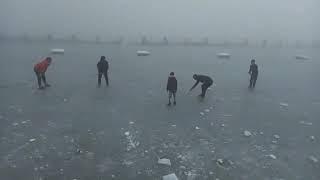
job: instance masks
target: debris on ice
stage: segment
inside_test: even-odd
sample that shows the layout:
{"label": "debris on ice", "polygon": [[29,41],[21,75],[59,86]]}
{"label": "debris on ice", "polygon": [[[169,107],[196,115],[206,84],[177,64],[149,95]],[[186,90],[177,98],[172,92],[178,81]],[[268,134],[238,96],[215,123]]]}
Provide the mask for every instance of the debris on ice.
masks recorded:
{"label": "debris on ice", "polygon": [[312,156],[309,156],[309,160],[313,162],[314,163],[318,163],[319,161],[316,157]]}
{"label": "debris on ice", "polygon": [[282,107],[288,107],[289,106],[288,103],[281,102],[280,105]]}
{"label": "debris on ice", "polygon": [[173,173],[171,174],[170,174],[163,176],[163,180],[178,180],[177,176]]}
{"label": "debris on ice", "polygon": [[176,127],[176,125],[171,125],[172,127]]}
{"label": "debris on ice", "polygon": [[210,109],[205,109],[204,111],[207,113],[211,112],[210,111]]}
{"label": "debris on ice", "polygon": [[272,142],[273,144],[277,144],[277,141],[273,140]]}
{"label": "debris on ice", "polygon": [[315,136],[310,136],[310,138],[313,142],[315,140]]}
{"label": "debris on ice", "polygon": [[244,132],[244,136],[248,137],[252,136],[252,133],[250,131],[246,130]]}
{"label": "debris on ice", "polygon": [[261,130],[260,135],[264,135],[264,134]]}
{"label": "debris on ice", "polygon": [[206,114],[204,112],[200,112],[200,115],[203,116]]}
{"label": "debris on ice", "polygon": [[225,124],[221,124],[221,127],[225,127]]}
{"label": "debris on ice", "polygon": [[128,131],[124,133],[127,137],[128,136],[130,135],[130,132]]}
{"label": "debris on ice", "polygon": [[138,56],[146,56],[150,55],[150,52],[148,51],[142,50],[140,50],[136,52]]}
{"label": "debris on ice", "polygon": [[278,158],[274,155],[272,154],[271,154],[267,156],[271,158],[275,160]]}
{"label": "debris on ice", "polygon": [[69,101],[65,98],[62,100],[65,102]]}
{"label": "debris on ice", "polygon": [[200,130],[200,129],[197,125],[195,128],[196,130]]}
{"label": "debris on ice", "polygon": [[131,125],[135,123],[132,121],[129,122],[130,126]]}
{"label": "debris on ice", "polygon": [[28,142],[33,142],[37,140],[33,138],[28,140],[30,141]]}
{"label": "debris on ice", "polygon": [[273,136],[273,137],[277,139],[280,139],[280,136],[276,134]]}
{"label": "debris on ice", "polygon": [[223,159],[217,159],[217,163],[220,165],[222,165],[224,163]]}
{"label": "debris on ice", "polygon": [[215,174],[211,171],[208,173],[211,175]]}
{"label": "debris on ice", "polygon": [[14,126],[18,126],[20,124],[16,123],[11,124]]}
{"label": "debris on ice", "polygon": [[158,160],[158,164],[166,165],[171,166],[171,162],[170,159],[163,158]]}
{"label": "debris on ice", "polygon": [[298,123],[305,125],[309,125],[309,126],[313,125],[311,122],[301,121]]}

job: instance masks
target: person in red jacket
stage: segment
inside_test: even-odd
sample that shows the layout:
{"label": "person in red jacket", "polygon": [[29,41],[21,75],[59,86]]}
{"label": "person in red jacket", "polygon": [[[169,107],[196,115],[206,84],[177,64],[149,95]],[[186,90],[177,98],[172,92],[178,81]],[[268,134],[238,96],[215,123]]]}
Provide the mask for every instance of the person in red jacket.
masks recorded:
{"label": "person in red jacket", "polygon": [[[38,63],[34,66],[34,71],[37,77],[37,78],[39,89],[44,89],[46,87],[50,87],[50,86],[46,81],[45,73],[48,67],[51,63],[52,59],[51,57],[46,57],[45,59]],[[43,87],[41,81],[43,81],[44,85]]]}

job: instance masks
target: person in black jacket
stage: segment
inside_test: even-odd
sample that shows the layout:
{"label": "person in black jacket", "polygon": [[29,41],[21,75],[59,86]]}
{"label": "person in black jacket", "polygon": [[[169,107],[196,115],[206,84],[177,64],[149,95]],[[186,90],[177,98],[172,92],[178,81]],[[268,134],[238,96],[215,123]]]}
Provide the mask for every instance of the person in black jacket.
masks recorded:
{"label": "person in black jacket", "polygon": [[169,101],[168,106],[172,105],[171,104],[171,99],[173,95],[174,100],[173,104],[176,105],[176,99],[177,85],[177,81],[174,75],[174,72],[171,72],[169,78],[168,76],[167,87],[167,91],[169,94]]}
{"label": "person in black jacket", "polygon": [[255,63],[255,60],[253,59],[252,58],[250,68],[248,73],[251,75],[250,80],[249,88],[255,88],[256,82],[258,75],[258,67]]}
{"label": "person in black jacket", "polygon": [[105,56],[101,56],[100,60],[97,64],[98,74],[98,87],[102,86],[101,85],[101,81],[102,75],[105,77],[106,85],[109,86],[109,81],[108,76],[109,64],[107,60],[106,62],[106,58]]}
{"label": "person in black jacket", "polygon": [[199,96],[203,98],[204,98],[207,90],[213,83],[213,81],[209,76],[201,75],[194,74],[193,77],[194,80],[196,80],[196,82],[192,88],[189,90],[192,91],[199,83],[199,82],[203,83],[201,87],[202,87],[202,92]]}

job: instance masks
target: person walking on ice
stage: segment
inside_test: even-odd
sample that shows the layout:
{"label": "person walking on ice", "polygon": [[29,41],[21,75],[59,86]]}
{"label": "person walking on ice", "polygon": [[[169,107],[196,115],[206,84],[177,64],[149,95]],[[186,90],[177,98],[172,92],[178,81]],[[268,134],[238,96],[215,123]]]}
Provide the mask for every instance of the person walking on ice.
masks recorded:
{"label": "person walking on ice", "polygon": [[105,56],[101,56],[100,60],[97,64],[98,76],[98,87],[102,86],[101,85],[101,80],[102,76],[104,76],[106,83],[107,86],[109,86],[109,82],[108,75],[109,65],[108,61],[107,61]]}
{"label": "person walking on ice", "polygon": [[167,87],[167,91],[169,95],[169,101],[168,106],[172,105],[171,104],[171,101],[172,95],[174,100],[173,104],[176,105],[176,99],[177,85],[177,81],[175,77],[174,72],[171,72],[169,78],[168,76]]}
{"label": "person walking on ice", "polygon": [[250,68],[248,73],[249,73],[251,77],[250,76],[250,81],[249,88],[255,88],[256,83],[258,75],[258,67],[256,63],[255,65],[255,60],[253,59],[252,58]]}

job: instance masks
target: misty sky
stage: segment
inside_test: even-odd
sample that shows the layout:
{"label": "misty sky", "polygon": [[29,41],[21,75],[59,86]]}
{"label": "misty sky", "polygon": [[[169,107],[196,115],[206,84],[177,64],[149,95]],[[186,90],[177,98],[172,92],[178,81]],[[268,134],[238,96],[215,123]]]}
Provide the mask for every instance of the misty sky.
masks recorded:
{"label": "misty sky", "polygon": [[57,36],[69,35],[74,33],[80,36],[94,37],[96,34],[105,37],[118,36],[122,35],[125,37],[139,37],[143,35],[157,39],[166,35],[169,37],[191,37],[196,39],[206,36],[213,38],[225,38],[229,39],[233,38],[268,39],[287,39],[292,40],[301,39],[305,40],[320,39],[320,4],[319,0],[0,0],[0,32],[5,33],[16,34],[27,33],[31,35],[44,35],[48,33],[52,33]]}

